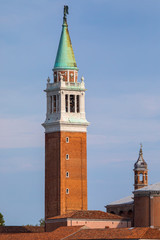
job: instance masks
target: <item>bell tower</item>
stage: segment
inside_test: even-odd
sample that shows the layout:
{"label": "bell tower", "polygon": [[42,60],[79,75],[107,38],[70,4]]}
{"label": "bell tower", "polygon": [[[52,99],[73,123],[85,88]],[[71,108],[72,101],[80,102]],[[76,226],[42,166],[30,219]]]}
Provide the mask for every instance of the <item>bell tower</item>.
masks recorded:
{"label": "bell tower", "polygon": [[140,146],[139,156],[137,161],[134,165],[134,190],[139,189],[143,187],[148,186],[148,173],[147,164],[144,159],[143,156],[142,147],[142,143]]}
{"label": "bell tower", "polygon": [[78,70],[69,34],[67,20],[68,6],[64,6],[64,13],[62,29],[59,45],[53,71],[53,83],[48,77],[46,91],[47,101],[47,108],[46,119],[43,125],[45,129],[45,219],[58,215],[61,215],[74,210],[87,210],[87,145],[86,147],[87,139],[87,127],[89,124],[85,116],[85,87],[84,78],[82,77],[80,82],[78,82]]}

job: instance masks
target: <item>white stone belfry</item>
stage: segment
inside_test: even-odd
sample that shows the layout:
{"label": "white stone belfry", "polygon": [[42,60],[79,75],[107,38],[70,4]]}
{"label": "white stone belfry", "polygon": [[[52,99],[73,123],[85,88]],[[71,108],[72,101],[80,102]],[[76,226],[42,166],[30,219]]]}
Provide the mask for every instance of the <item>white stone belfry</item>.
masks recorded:
{"label": "white stone belfry", "polygon": [[55,82],[51,83],[50,81],[47,81],[47,87],[45,91],[47,96],[47,108],[46,119],[44,123],[42,125],[44,126],[45,130],[46,133],[60,131],[86,132],[87,127],[90,123],[86,120],[85,111],[85,91],[86,91],[83,77],[81,78],[81,82],[66,82],[63,80],[63,76],[61,74],[60,80],[59,82]]}

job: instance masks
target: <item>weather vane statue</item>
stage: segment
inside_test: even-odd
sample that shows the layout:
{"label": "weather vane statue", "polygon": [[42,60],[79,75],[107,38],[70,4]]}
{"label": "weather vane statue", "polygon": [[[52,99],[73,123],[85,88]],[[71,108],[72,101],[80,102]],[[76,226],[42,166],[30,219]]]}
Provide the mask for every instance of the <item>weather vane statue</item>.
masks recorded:
{"label": "weather vane statue", "polygon": [[67,5],[64,5],[64,21],[66,24],[67,20],[67,14],[69,14],[68,9],[69,9]]}

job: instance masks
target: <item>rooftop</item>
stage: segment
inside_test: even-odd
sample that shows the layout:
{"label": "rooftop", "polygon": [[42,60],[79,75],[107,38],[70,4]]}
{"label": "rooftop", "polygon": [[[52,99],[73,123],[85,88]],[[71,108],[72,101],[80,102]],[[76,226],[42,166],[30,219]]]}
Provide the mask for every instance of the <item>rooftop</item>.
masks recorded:
{"label": "rooftop", "polygon": [[80,240],[93,239],[156,239],[160,238],[160,232],[158,229],[144,228],[130,228],[132,229],[124,228],[116,228],[114,229],[83,229],[78,232],[67,238],[66,239],[75,240],[82,239]]}
{"label": "rooftop", "polygon": [[79,219],[124,219],[123,217],[113,214],[101,211],[92,210],[88,210],[86,211],[75,211],[65,214],[50,218],[48,219],[62,219],[66,218]]}
{"label": "rooftop", "polygon": [[82,228],[83,230],[83,227],[81,226],[76,226],[74,227],[61,227],[52,232],[36,233],[23,233],[5,234],[0,234],[0,240],[34,240],[59,240],[71,235],[71,234],[75,233]]}
{"label": "rooftop", "polygon": [[44,232],[44,227],[36,226],[0,226],[0,234],[3,233],[37,233]]}
{"label": "rooftop", "polygon": [[129,204],[133,204],[134,201],[133,198],[134,197],[133,194],[131,195],[116,201],[112,202],[105,207],[115,205]]}
{"label": "rooftop", "polygon": [[38,233],[30,233],[8,234],[0,234],[0,239],[3,240],[56,240],[60,240],[64,239],[69,240],[77,240],[79,239],[83,240],[92,239],[104,239],[102,240],[107,239],[160,239],[160,230],[158,229],[146,228],[126,228],[104,229],[87,229],[86,227],[82,226],[76,226],[74,227],[61,227],[52,232]]}
{"label": "rooftop", "polygon": [[135,190],[134,193],[145,192],[149,192],[147,191],[151,192],[154,191],[152,192],[159,191],[160,191],[160,183],[154,183],[156,184],[152,184],[142,188]]}

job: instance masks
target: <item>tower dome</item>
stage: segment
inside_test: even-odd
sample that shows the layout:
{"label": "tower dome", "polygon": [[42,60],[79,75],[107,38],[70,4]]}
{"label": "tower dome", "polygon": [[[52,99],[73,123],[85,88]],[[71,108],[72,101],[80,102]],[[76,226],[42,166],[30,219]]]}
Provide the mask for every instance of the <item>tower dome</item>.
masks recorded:
{"label": "tower dome", "polygon": [[134,165],[134,169],[138,170],[139,169],[143,170],[141,169],[147,169],[147,164],[144,159],[143,156],[142,145],[141,143],[140,152],[139,150],[139,155],[138,159]]}

